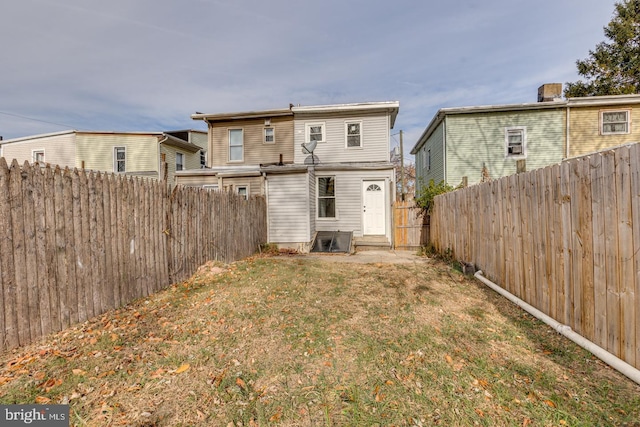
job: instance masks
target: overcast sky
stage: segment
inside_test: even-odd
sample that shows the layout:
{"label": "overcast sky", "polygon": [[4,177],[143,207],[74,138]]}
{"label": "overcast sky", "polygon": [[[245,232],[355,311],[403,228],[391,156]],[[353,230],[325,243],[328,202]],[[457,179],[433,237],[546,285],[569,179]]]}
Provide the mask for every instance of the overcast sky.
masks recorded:
{"label": "overcast sky", "polygon": [[[575,61],[584,58],[604,39],[603,28],[612,18],[615,0],[196,0],[1,0],[0,11],[0,133],[5,139],[66,130],[158,131],[206,127],[189,117],[195,112],[214,113],[286,108],[290,103],[308,105],[378,101],[400,101],[400,111],[393,134],[403,129],[406,155],[439,108],[537,101],[537,88],[544,83],[577,81]],[[391,145],[397,145],[398,138],[395,134]]]}

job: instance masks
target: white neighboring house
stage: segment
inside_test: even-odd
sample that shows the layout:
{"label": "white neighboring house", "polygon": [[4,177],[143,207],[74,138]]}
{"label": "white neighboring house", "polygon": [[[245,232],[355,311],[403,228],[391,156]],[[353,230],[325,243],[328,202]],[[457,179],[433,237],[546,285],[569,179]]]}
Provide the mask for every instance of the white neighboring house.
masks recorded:
{"label": "white neighboring house", "polygon": [[190,168],[196,169],[207,166],[201,162],[205,155],[207,141],[206,132],[192,130],[161,132],[110,132],[69,130],[61,132],[37,135],[0,141],[3,156],[9,164],[14,158],[21,164],[25,162],[56,165],[63,167],[118,173],[130,175],[163,179],[162,159],[167,163],[166,179],[172,186],[174,182],[175,171]]}
{"label": "white neighboring house", "polygon": [[[209,123],[209,149],[211,158],[226,158],[239,146],[244,153],[234,168],[226,163],[208,170],[179,172],[176,176],[177,183],[188,185],[214,185],[216,189],[235,188],[233,182],[253,179],[251,194],[264,194],[267,199],[269,242],[304,252],[309,251],[317,232],[326,231],[351,232],[356,243],[364,243],[368,239],[388,248],[392,245],[392,202],[395,198],[395,179],[394,166],[390,161],[390,131],[393,127],[399,110],[399,103],[394,101],[312,106],[291,106],[289,115],[285,109],[229,114],[196,114],[191,118]],[[266,144],[263,132],[256,132],[257,128],[271,129],[275,121],[272,116],[277,113],[282,121],[275,130],[275,141]],[[247,161],[251,153],[262,152],[263,162],[256,158]],[[273,161],[279,152],[280,161]]]}

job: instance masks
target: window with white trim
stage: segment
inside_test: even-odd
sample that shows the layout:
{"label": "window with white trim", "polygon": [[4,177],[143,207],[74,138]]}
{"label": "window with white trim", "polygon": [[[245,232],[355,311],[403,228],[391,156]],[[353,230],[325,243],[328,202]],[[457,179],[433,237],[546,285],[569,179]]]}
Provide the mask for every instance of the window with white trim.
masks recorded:
{"label": "window with white trim", "polygon": [[200,163],[200,168],[203,169],[207,167],[206,164],[206,150],[202,149],[199,151]]}
{"label": "window with white trim", "polygon": [[114,147],[114,172],[118,173],[122,173],[126,172],[126,147]]}
{"label": "window with white trim", "polygon": [[206,184],[201,187],[209,191],[219,191],[219,187],[218,184]]}
{"label": "window with white trim", "polygon": [[317,214],[318,218],[335,218],[336,216],[335,184],[335,177],[331,176],[327,176],[325,177],[317,177]]}
{"label": "window with white trim", "polygon": [[264,130],[264,141],[263,139],[264,144],[274,144],[275,142],[275,129],[272,127],[265,127]]}
{"label": "window with white trim", "polygon": [[602,135],[617,134],[628,134],[630,131],[630,110],[619,110],[615,111],[600,111],[600,132]]}
{"label": "window with white trim", "polygon": [[229,129],[229,162],[239,162],[243,161],[243,129]]}
{"label": "window with white trim", "polygon": [[176,152],[176,171],[180,171],[184,169],[184,154],[179,152]]}
{"label": "window with white trim", "polygon": [[356,122],[345,122],[346,144],[347,148],[362,148],[362,124],[361,120]]}
{"label": "window with white trim", "polygon": [[248,198],[248,186],[235,186],[236,194],[237,194],[244,197],[245,200],[249,199]]}
{"label": "window with white trim", "polygon": [[46,150],[43,149],[39,150],[33,150],[32,153],[32,162],[37,163],[41,163],[41,164],[45,163],[45,151]]}
{"label": "window with white trim", "polygon": [[305,126],[306,132],[305,130],[306,136],[304,141],[309,142],[315,141],[319,143],[325,142],[325,123],[307,123]]}
{"label": "window with white trim", "polygon": [[505,157],[514,157],[521,158],[526,157],[526,127],[506,127],[505,130]]}

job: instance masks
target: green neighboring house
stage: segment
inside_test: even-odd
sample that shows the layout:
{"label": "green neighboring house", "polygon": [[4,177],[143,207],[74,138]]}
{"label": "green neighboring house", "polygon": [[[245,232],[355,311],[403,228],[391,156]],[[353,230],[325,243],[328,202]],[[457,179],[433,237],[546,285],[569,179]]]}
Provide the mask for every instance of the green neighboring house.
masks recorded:
{"label": "green neighboring house", "polygon": [[559,163],[566,159],[640,141],[640,101],[640,95],[601,96],[561,99],[562,85],[558,83],[544,84],[538,90],[538,102],[531,103],[439,109],[411,151],[416,157],[416,172],[418,183],[428,184],[431,179],[436,183],[443,181],[452,186],[458,186],[466,176],[469,185],[517,173],[517,160],[524,160],[527,171]]}
{"label": "green neighboring house", "polygon": [[559,99],[534,103],[454,108],[443,108],[435,115],[411,151],[415,157],[417,181],[426,184],[433,179],[436,184],[443,181],[452,186],[460,185],[466,176],[469,185],[517,173],[517,160],[525,160],[527,171],[561,162],[564,157],[566,102]]}

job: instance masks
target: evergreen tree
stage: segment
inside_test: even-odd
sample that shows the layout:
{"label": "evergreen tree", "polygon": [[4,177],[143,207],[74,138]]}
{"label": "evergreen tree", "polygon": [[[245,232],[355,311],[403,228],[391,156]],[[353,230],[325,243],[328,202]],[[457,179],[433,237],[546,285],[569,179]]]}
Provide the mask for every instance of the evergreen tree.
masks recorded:
{"label": "evergreen tree", "polygon": [[609,42],[602,42],[597,45],[594,51],[590,51],[588,59],[576,61],[578,74],[587,80],[566,84],[564,93],[565,97],[577,97],[605,95],[635,94],[640,92],[640,0],[624,0],[615,4],[615,9],[613,17],[609,24],[604,28],[604,33]]}

